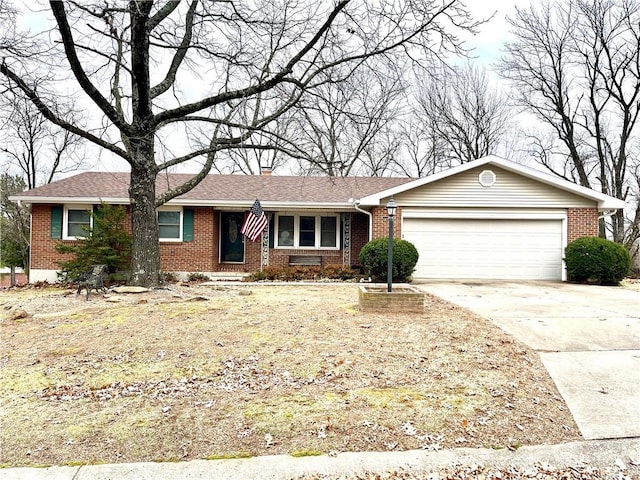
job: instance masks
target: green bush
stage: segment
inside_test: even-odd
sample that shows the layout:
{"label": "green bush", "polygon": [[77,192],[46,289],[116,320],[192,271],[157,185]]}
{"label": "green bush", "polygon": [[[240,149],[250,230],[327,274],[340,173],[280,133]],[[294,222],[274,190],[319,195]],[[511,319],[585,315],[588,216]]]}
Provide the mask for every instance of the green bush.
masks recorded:
{"label": "green bush", "polygon": [[73,281],[80,273],[90,271],[93,265],[107,265],[110,274],[129,267],[131,248],[131,236],[125,229],[126,211],[123,206],[115,206],[102,203],[95,212],[91,212],[93,219],[93,228],[85,228],[85,237],[72,243],[62,242],[55,245],[56,252],[73,255],[70,260],[58,262],[60,269],[58,276],[61,282]]}
{"label": "green bush", "polygon": [[[388,261],[388,239],[385,237],[372,240],[364,245],[360,252],[359,258],[360,262],[365,268],[365,273],[369,275],[376,281],[386,281],[387,277]],[[408,281],[415,269],[419,256],[418,252],[414,245],[406,240],[398,239],[393,239],[392,268],[392,276],[394,281],[404,282]]]}
{"label": "green bush", "polygon": [[582,237],[570,243],[565,250],[565,258],[568,279],[571,281],[603,284],[608,285],[616,285],[629,273],[631,265],[631,258],[627,249],[620,244],[598,237]]}

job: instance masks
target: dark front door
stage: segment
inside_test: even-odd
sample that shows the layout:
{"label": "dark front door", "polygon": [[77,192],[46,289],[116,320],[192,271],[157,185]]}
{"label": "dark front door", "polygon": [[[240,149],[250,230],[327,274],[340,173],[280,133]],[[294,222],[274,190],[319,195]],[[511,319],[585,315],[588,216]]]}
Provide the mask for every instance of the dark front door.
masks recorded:
{"label": "dark front door", "polygon": [[240,232],[245,216],[244,212],[221,212],[220,221],[220,262],[244,263],[244,245],[243,236]]}

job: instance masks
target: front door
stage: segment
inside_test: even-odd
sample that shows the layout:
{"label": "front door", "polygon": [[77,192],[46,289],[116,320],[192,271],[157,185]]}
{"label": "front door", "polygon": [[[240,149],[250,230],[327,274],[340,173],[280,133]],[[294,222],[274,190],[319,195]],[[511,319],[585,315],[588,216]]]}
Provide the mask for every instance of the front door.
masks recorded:
{"label": "front door", "polygon": [[244,263],[244,237],[240,232],[245,216],[244,212],[221,212],[220,217],[220,262],[240,263]]}

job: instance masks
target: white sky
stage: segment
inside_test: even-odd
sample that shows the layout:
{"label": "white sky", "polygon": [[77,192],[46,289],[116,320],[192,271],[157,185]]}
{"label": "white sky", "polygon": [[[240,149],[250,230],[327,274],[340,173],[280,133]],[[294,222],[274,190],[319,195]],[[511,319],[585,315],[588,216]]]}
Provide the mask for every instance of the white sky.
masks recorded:
{"label": "white sky", "polygon": [[484,18],[488,18],[495,13],[494,17],[479,28],[479,33],[475,36],[468,39],[469,46],[475,47],[473,55],[480,62],[487,65],[499,58],[501,47],[510,38],[509,26],[505,19],[506,16],[513,16],[516,6],[523,8],[537,0],[467,0],[468,7],[473,16],[478,19]]}

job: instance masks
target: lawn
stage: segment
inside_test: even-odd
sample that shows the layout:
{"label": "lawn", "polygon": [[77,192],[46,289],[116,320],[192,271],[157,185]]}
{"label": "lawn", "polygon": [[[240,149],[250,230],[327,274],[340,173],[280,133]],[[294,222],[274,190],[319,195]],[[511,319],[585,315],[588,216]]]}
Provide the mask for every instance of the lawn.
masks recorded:
{"label": "lawn", "polygon": [[76,296],[75,292],[54,288],[29,288],[0,290],[0,465],[7,466],[185,460],[278,454],[303,455],[347,451],[384,451],[422,448],[475,447],[514,448],[528,444],[557,443],[581,438],[571,416],[536,354],[479,316],[429,295],[424,314],[372,314],[357,310],[357,285],[289,285],[281,284],[214,286],[191,284],[139,294]]}

